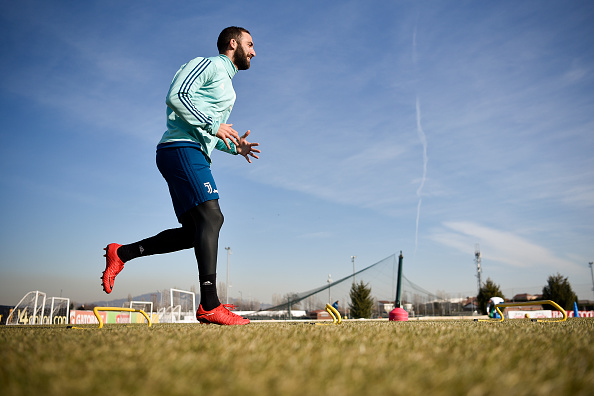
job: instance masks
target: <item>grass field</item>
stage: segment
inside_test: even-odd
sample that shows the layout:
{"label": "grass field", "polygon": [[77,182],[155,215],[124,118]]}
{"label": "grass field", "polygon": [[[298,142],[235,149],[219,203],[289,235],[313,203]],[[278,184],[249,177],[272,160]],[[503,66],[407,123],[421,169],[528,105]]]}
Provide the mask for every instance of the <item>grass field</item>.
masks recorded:
{"label": "grass field", "polygon": [[253,323],[247,326],[227,327],[192,324],[111,325],[99,329],[91,325],[82,330],[63,327],[4,326],[0,328],[1,361],[0,366],[0,393],[7,395],[287,395],[592,395],[594,391],[594,319],[577,318],[557,323],[537,323],[526,320],[509,320],[502,323],[482,323],[470,321],[345,322],[341,325],[318,326],[305,323]]}

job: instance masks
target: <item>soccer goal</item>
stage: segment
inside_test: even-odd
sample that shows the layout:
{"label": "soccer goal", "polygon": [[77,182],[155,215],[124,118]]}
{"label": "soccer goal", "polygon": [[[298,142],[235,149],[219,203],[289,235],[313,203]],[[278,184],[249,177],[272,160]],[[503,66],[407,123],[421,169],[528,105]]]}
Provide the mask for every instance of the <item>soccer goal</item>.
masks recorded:
{"label": "soccer goal", "polygon": [[[153,302],[139,301],[130,301],[130,309],[136,309],[143,310],[152,319],[153,307]],[[130,312],[130,323],[144,323],[145,319],[143,315],[139,313],[135,312]]]}
{"label": "soccer goal", "polygon": [[178,305],[173,307],[169,306],[161,308],[157,313],[159,318],[159,323],[175,323],[181,321],[181,307],[182,306]]}
{"label": "soccer goal", "polygon": [[51,297],[51,299],[45,307],[44,312],[45,314],[42,321],[45,324],[69,324],[69,318],[70,300],[69,298],[55,297]]}
{"label": "soccer goal", "polygon": [[39,291],[32,291],[27,293],[14,308],[8,316],[6,321],[6,325],[31,325],[42,324],[43,322],[44,309],[46,301],[46,293]]}
{"label": "soccer goal", "polygon": [[[177,306],[179,306],[179,316],[177,320],[179,322],[195,322],[196,320],[195,315],[196,311],[195,294],[194,292],[176,289],[171,288],[170,291],[170,304],[172,315]],[[174,314],[171,318],[175,318]]]}

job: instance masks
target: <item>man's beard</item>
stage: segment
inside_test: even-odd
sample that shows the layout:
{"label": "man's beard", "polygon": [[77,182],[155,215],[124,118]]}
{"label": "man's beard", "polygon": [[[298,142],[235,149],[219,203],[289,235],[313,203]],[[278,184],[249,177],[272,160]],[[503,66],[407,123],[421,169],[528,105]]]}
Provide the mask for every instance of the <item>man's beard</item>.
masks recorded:
{"label": "man's beard", "polygon": [[233,62],[239,70],[246,70],[250,68],[250,61],[246,54],[241,45],[239,45],[236,50],[233,56]]}

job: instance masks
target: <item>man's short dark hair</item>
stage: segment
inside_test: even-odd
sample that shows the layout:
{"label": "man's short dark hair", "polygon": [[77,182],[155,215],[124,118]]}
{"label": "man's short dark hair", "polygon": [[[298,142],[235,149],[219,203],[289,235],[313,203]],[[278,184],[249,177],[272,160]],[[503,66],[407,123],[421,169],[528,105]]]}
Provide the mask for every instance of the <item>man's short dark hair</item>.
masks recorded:
{"label": "man's short dark hair", "polygon": [[234,39],[239,42],[242,38],[244,32],[250,35],[250,33],[247,29],[240,27],[232,26],[224,29],[220,34],[217,41],[217,45],[219,54],[224,53],[228,48],[231,39]]}

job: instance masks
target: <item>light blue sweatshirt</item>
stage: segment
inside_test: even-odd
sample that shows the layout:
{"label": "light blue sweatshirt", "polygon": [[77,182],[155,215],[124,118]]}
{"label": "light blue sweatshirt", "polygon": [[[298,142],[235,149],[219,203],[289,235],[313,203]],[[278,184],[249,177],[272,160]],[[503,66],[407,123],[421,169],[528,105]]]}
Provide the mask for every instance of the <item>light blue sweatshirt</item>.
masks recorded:
{"label": "light blue sweatshirt", "polygon": [[232,79],[238,70],[229,58],[222,54],[216,57],[205,58],[199,57],[192,60],[182,66],[175,75],[166,98],[167,110],[167,130],[158,144],[190,142],[197,143],[211,163],[210,155],[215,148],[233,154],[237,154],[235,146],[232,142],[228,141],[231,147],[230,151],[221,139],[215,136],[221,124],[227,122],[235,101],[236,95],[232,85]]}

